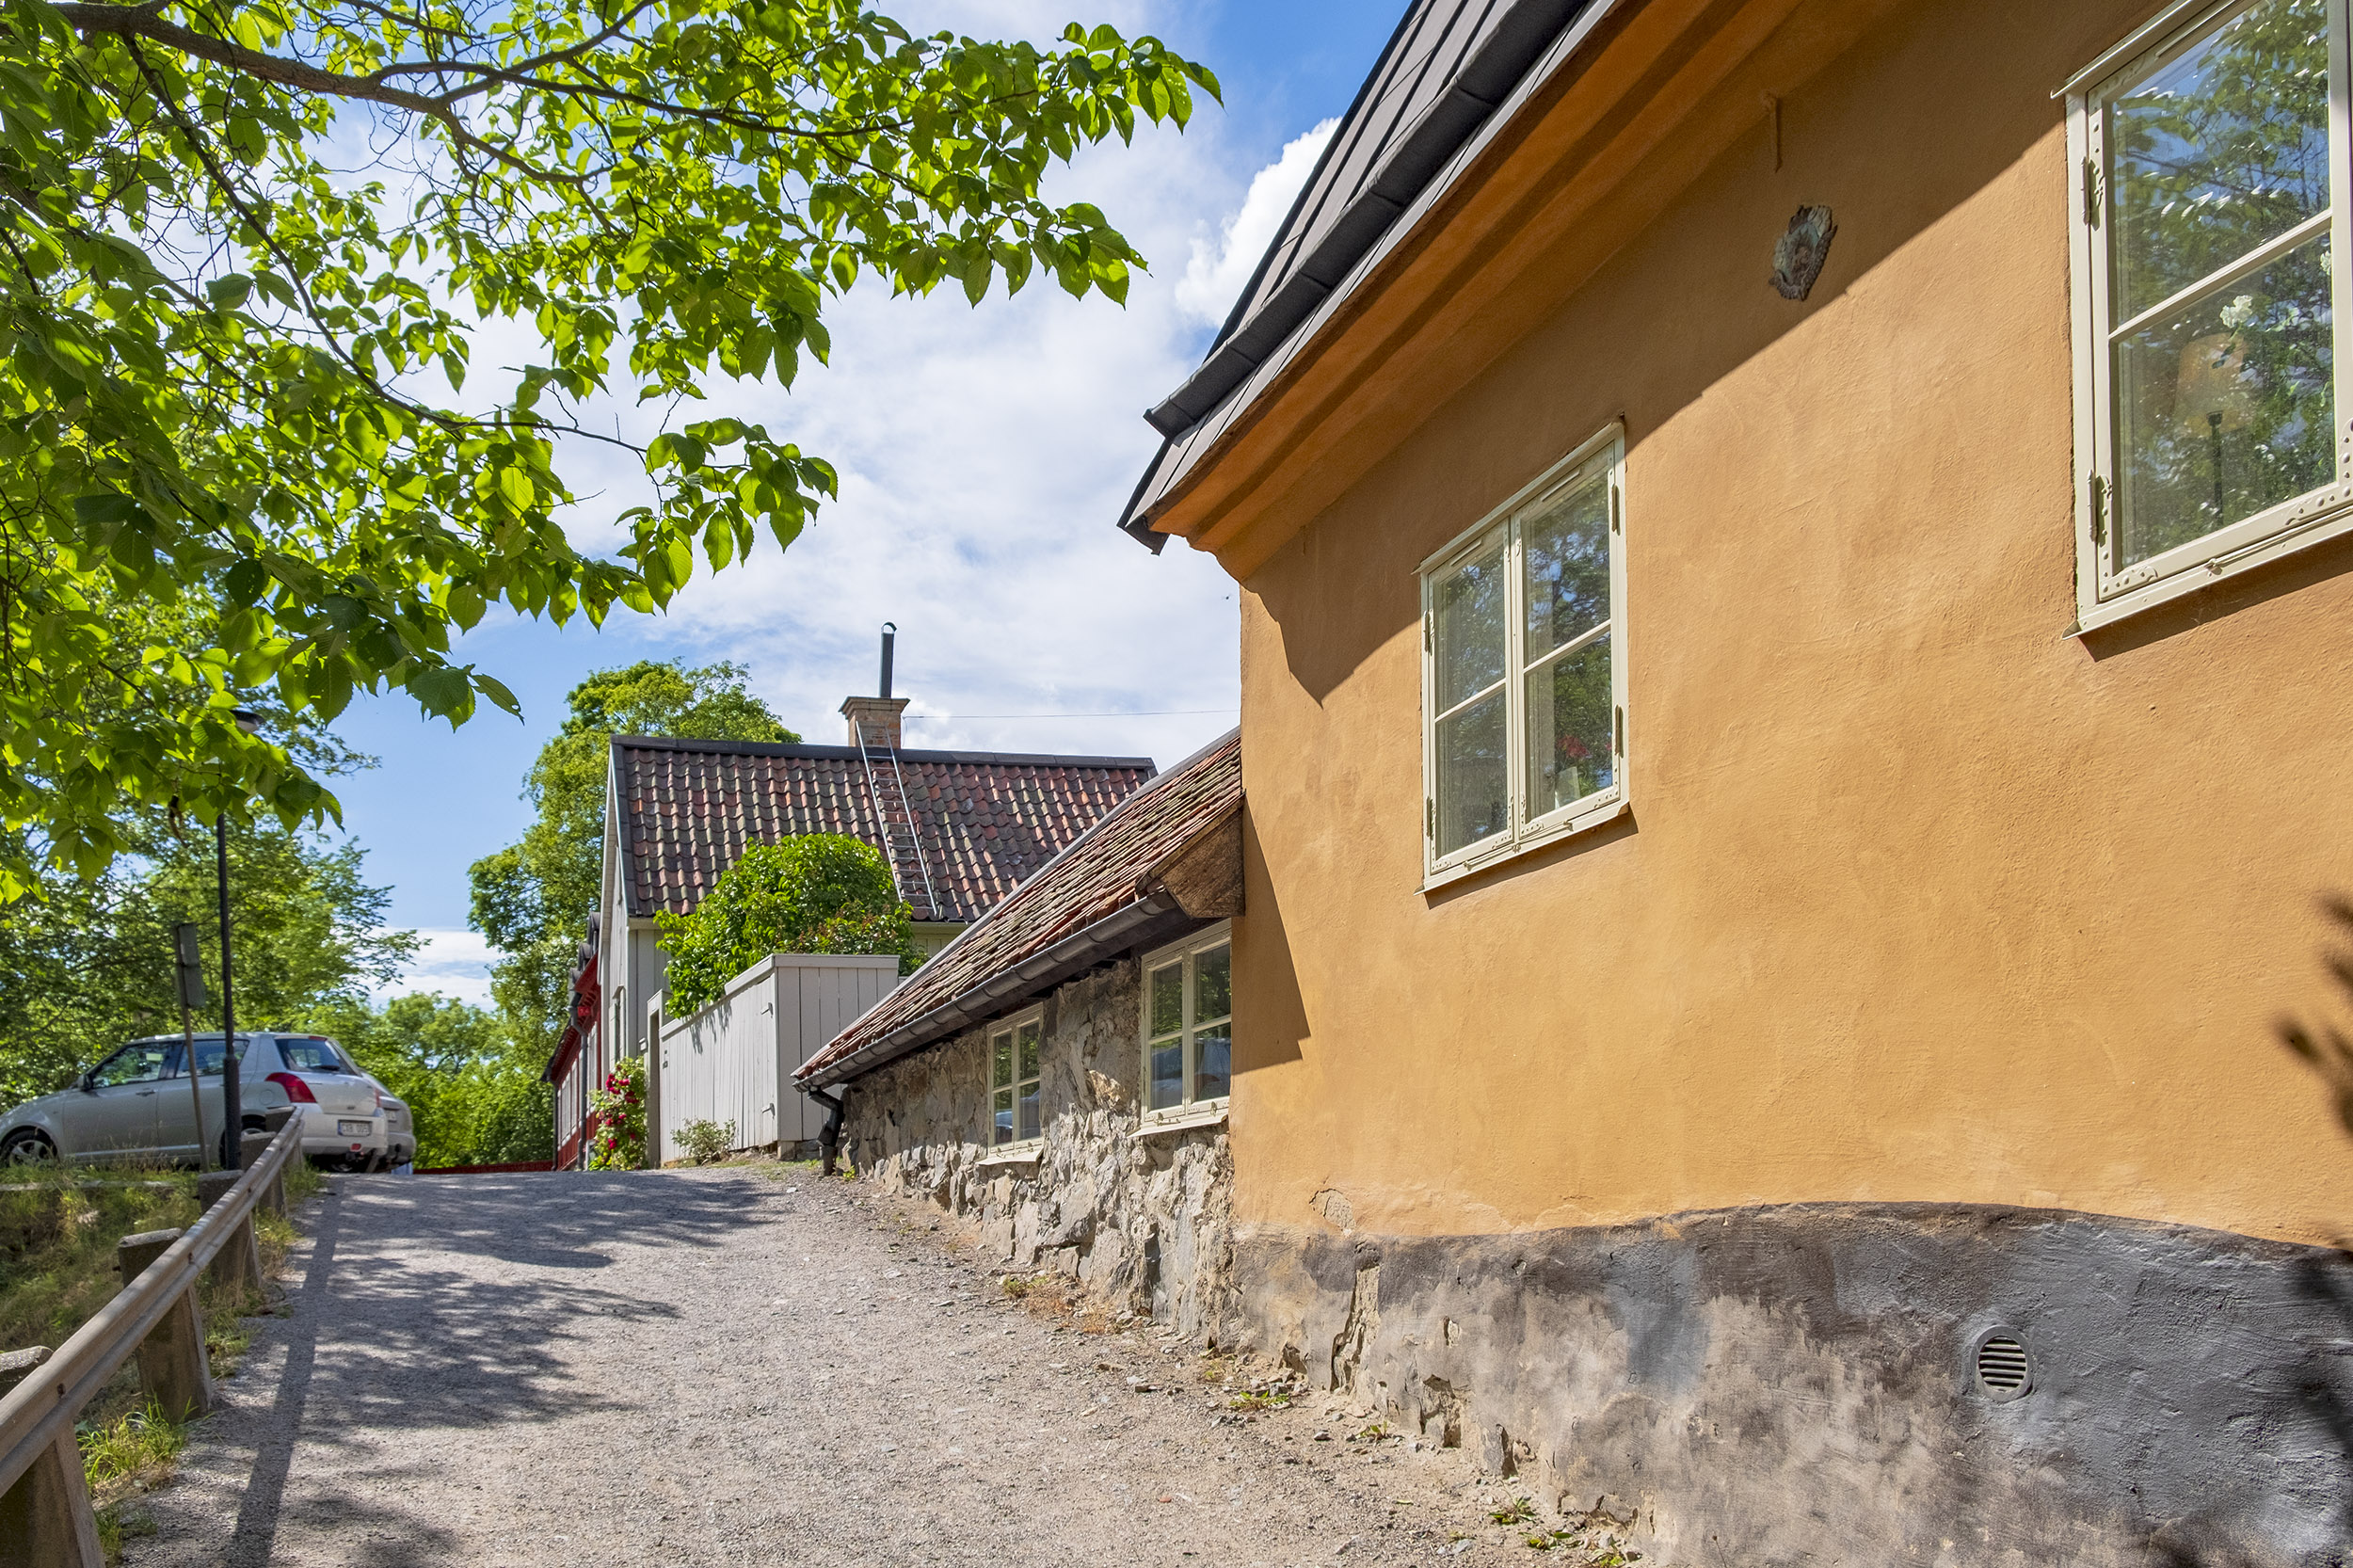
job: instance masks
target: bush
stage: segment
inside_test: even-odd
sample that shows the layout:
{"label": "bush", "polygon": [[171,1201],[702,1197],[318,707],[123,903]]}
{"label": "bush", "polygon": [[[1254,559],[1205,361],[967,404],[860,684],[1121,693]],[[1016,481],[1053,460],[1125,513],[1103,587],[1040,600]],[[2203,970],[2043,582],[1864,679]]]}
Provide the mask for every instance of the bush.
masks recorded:
{"label": "bush", "polygon": [[687,1157],[696,1164],[706,1163],[722,1156],[732,1148],[736,1126],[731,1119],[724,1123],[702,1120],[689,1121],[680,1128],[677,1138]]}
{"label": "bush", "polygon": [[759,960],[775,953],[896,954],[905,975],[919,964],[908,905],[900,900],[889,869],[879,853],[857,839],[815,833],[751,848],[724,874],[689,915],[658,914],[667,963],[665,1015],[681,1018],[721,998],[728,982]]}
{"label": "bush", "polygon": [[609,1075],[604,1086],[592,1096],[590,1128],[591,1170],[635,1170],[643,1167],[647,1127],[643,1084],[645,1061],[640,1056],[622,1061]]}

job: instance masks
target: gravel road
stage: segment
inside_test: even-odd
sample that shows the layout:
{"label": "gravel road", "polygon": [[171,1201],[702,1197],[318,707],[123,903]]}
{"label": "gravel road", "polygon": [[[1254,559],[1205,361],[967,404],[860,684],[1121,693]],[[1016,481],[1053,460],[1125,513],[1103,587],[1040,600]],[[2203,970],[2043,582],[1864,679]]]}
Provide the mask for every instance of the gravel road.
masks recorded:
{"label": "gravel road", "polygon": [[1284,1408],[1242,1412],[1197,1347],[1057,1305],[1047,1289],[1016,1302],[939,1211],[816,1180],[804,1166],[624,1174],[337,1178],[310,1209],[284,1280],[290,1317],[258,1320],[255,1348],[184,1457],[179,1481],[148,1499],[157,1533],[127,1543],[128,1564],[474,1565],[539,1563],[1140,1565],[1563,1561],[1584,1553],[1538,1554],[1489,1514],[1511,1500],[1509,1483],[1476,1477],[1464,1452],[1357,1433],[1364,1421],[1304,1393]]}

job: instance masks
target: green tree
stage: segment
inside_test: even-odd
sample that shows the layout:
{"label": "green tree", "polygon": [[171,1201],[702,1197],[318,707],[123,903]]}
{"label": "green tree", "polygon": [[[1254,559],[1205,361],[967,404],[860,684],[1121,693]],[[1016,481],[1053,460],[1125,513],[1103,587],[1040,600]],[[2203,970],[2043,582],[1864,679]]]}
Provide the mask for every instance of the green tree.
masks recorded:
{"label": "green tree", "polygon": [[[824,305],[866,275],[919,295],[952,280],[972,300],[1044,271],[1072,294],[1122,297],[1136,252],[1095,206],[1043,196],[1048,168],[1145,119],[1183,123],[1210,74],[1150,40],[1073,25],[1055,47],[917,35],[851,0],[761,0],[708,9],[697,0],[270,0],[227,8],[195,0],[18,0],[0,8],[0,902],[22,896],[53,865],[93,874],[132,846],[121,827],[141,807],[319,822],[336,808],[312,769],[228,721],[239,693],[331,719],[358,690],[398,689],[452,724],[512,696],[450,648],[494,607],[560,620],[663,606],[702,560],[720,570],[767,534],[788,545],[837,481],[825,462],[735,417],[677,418],[719,376],[792,383],[803,357],[827,357]],[[608,558],[577,552],[561,526],[583,443],[616,449],[641,472],[650,499],[621,515],[629,541]],[[128,637],[110,607],[122,600],[200,602],[200,637],[164,645]],[[519,365],[467,386],[474,335],[487,323],[526,338]],[[633,441],[593,406],[608,399],[665,409],[653,434]]]}
{"label": "green tree", "polygon": [[[202,936],[211,1004],[197,1027],[218,1029],[217,906],[213,834],[140,826],[130,853],[94,879],[69,881],[40,898],[0,906],[0,1105],[62,1088],[103,1052],[141,1033],[176,1032],[181,1024],[173,975],[171,927],[181,920],[195,922]],[[384,930],[390,891],[365,883],[360,847],[267,823],[231,829],[231,893],[238,1016],[242,1029],[291,1024],[327,1002],[356,1004],[367,987],[392,980],[418,948],[414,933]]]}
{"label": "green tree", "polygon": [[410,1106],[418,1137],[417,1163],[422,1166],[510,1163],[553,1158],[552,1090],[539,1080],[544,1061],[527,1048],[520,1047],[494,1013],[435,994],[420,993],[394,998],[378,1008],[351,998],[338,998],[308,1014],[304,1026],[338,1039],[360,1064]]}
{"label": "green tree", "polygon": [[558,734],[543,747],[525,778],[523,794],[537,815],[520,841],[478,861],[471,868],[471,923],[504,955],[493,970],[493,996],[516,1039],[551,1050],[566,1018],[570,969],[600,896],[606,780],[611,738],[616,733],[786,744],[799,740],[746,686],[744,667],[727,663],[687,669],[669,662],[644,662],[591,675],[568,695],[568,716]]}
{"label": "green tree", "polygon": [[856,838],[811,833],[748,848],[689,915],[657,914],[666,953],[665,1013],[682,1016],[722,996],[728,982],[755,962],[774,952],[898,955],[904,975],[920,964],[908,906],[900,900],[888,867],[878,851]]}

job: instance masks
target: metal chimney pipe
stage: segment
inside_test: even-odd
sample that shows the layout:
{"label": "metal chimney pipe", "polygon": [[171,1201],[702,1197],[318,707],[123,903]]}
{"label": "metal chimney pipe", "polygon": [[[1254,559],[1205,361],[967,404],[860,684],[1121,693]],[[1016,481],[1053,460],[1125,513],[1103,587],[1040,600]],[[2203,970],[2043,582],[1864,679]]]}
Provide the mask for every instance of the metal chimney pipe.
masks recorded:
{"label": "metal chimney pipe", "polygon": [[895,623],[885,622],[882,629],[880,668],[879,696],[887,700],[892,696],[892,677],[895,633]]}

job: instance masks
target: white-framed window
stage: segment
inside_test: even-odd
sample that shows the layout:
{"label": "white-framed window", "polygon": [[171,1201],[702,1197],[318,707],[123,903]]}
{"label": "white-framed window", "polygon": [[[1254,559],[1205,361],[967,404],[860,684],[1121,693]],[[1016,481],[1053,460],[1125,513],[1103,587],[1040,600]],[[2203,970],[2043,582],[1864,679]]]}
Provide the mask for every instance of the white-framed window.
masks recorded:
{"label": "white-framed window", "polygon": [[1043,1010],[1039,1007],[999,1025],[988,1033],[988,1059],[990,1079],[989,1144],[992,1149],[1032,1144],[1042,1138],[1042,1115],[1040,1096]]}
{"label": "white-framed window", "polygon": [[2089,630],[2353,527],[2353,432],[2341,325],[2347,317],[2347,0],[2203,0],[2172,5],[2086,70],[2067,88],[2073,183],[2078,629]]}
{"label": "white-framed window", "polygon": [[1230,924],[1222,922],[1145,957],[1143,968],[1144,1112],[1149,1121],[1209,1113],[1225,1106],[1230,1095],[1232,1000]]}
{"label": "white-framed window", "polygon": [[1425,879],[1433,884],[1613,817],[1625,808],[1624,433],[1613,424],[1423,564]]}

